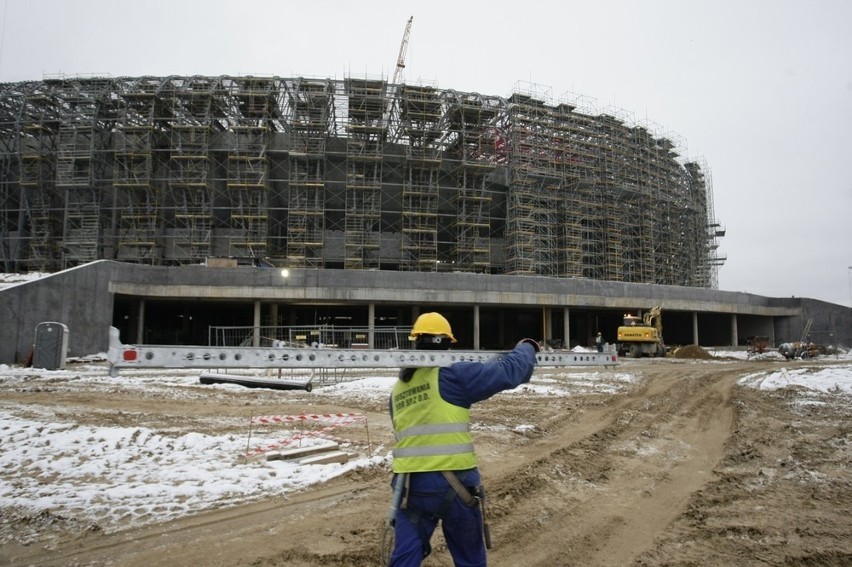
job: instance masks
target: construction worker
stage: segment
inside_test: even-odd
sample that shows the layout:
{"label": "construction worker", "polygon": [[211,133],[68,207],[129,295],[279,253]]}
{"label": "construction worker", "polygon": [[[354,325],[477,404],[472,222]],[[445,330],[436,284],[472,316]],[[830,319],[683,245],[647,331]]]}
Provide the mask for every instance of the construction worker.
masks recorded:
{"label": "construction worker", "polygon": [[[529,381],[534,370],[539,344],[531,339],[522,339],[513,350],[496,362],[458,362],[449,367],[402,368],[390,399],[390,411],[397,442],[393,450],[394,492],[401,495],[395,504],[394,531],[394,547],[388,564],[393,567],[418,567],[431,550],[430,539],[440,519],[449,551],[456,566],[477,567],[487,565],[483,528],[482,502],[476,495],[483,495],[470,430],[469,411],[472,404]],[[419,315],[409,336],[417,349],[446,350],[456,341],[448,320],[438,313],[432,312]],[[403,491],[398,490],[400,483],[404,483]]]}
{"label": "construction worker", "polygon": [[603,347],[604,341],[601,332],[598,332],[595,340],[597,351],[598,352],[603,352]]}

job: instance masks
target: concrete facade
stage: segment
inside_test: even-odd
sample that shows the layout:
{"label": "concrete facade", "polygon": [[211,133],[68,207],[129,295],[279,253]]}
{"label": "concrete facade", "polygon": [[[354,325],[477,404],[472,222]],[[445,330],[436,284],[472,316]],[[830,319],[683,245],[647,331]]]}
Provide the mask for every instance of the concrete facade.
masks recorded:
{"label": "concrete facade", "polygon": [[[423,273],[323,269],[289,269],[286,276],[279,269],[244,266],[217,268],[205,266],[157,267],[102,260],[0,290],[0,363],[24,362],[32,351],[36,324],[48,321],[62,323],[69,327],[69,357],[95,354],[107,350],[109,327],[144,314],[147,304],[149,310],[174,311],[177,306],[192,305],[197,314],[235,309],[256,322],[261,312],[276,314],[295,308],[358,309],[372,318],[377,309],[394,309],[401,314],[400,324],[410,324],[419,308],[456,311],[466,342],[479,348],[480,314],[509,313],[512,321],[500,323],[520,330],[526,317],[536,318],[524,331],[537,337],[563,336],[567,341],[578,331],[567,332],[571,315],[583,314],[586,326],[606,324],[611,328],[625,311],[645,310],[657,304],[663,307],[667,344],[738,345],[749,335],[768,335],[773,344],[798,340],[806,321],[813,318],[811,334],[816,342],[849,345],[852,338],[852,309],[807,298],[771,298],[744,293],[695,288],[574,279],[473,274]],[[123,342],[142,342],[132,330],[122,337]],[[123,307],[122,316],[116,309],[117,300]]]}

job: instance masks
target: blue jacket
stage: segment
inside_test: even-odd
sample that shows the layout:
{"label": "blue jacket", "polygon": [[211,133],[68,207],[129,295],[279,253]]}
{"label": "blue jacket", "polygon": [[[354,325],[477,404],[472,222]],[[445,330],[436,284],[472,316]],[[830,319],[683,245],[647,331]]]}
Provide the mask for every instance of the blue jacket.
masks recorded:
{"label": "blue jacket", "polygon": [[[485,400],[502,391],[514,388],[529,381],[533,373],[536,362],[534,347],[527,343],[519,343],[512,351],[498,361],[486,363],[474,362],[459,362],[449,367],[441,368],[439,372],[439,394],[447,402],[466,408],[477,402]],[[428,493],[444,493],[449,486],[441,471],[440,472],[414,473],[410,475],[409,485],[411,492]],[[479,470],[475,468],[468,471],[457,471],[463,483],[470,488],[480,484]]]}

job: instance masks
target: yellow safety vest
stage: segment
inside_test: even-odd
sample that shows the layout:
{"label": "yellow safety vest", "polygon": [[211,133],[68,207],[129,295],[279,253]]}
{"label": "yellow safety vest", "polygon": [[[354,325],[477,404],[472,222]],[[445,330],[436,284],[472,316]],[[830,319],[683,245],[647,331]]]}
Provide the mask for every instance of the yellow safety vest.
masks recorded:
{"label": "yellow safety vest", "polygon": [[392,392],[393,422],[397,442],[393,450],[393,471],[397,473],[466,470],[477,466],[470,429],[469,409],[454,405],[441,398],[438,385],[439,368],[418,368],[409,382],[397,381]]}

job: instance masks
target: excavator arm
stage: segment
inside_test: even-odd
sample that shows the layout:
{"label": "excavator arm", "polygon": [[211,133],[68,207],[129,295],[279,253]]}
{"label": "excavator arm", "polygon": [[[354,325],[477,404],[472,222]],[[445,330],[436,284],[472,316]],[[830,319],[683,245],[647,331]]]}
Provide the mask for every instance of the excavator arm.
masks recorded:
{"label": "excavator arm", "polygon": [[662,329],[661,310],[660,306],[656,306],[643,315],[643,321],[645,326],[654,327],[657,331],[658,337],[662,338]]}

